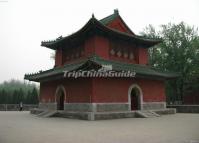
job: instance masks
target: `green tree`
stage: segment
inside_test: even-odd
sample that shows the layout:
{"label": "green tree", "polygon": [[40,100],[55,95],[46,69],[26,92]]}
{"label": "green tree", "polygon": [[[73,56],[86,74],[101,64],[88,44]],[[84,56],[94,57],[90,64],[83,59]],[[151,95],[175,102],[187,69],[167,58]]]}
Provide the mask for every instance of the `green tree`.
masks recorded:
{"label": "green tree", "polygon": [[5,90],[4,89],[0,91],[0,104],[5,104],[7,101],[6,96],[7,98],[7,94]]}
{"label": "green tree", "polygon": [[34,104],[38,104],[39,100],[38,99],[38,92],[36,88],[33,88],[32,92],[31,93],[31,103]]}
{"label": "green tree", "polygon": [[[167,82],[167,86],[166,91],[169,99],[170,99],[174,97],[176,98],[171,100],[182,100],[186,90],[187,82],[190,82],[190,79],[195,78],[195,76],[199,75],[199,40],[198,31],[195,27],[191,26],[188,25],[183,22],[182,22],[178,24],[174,24],[170,23],[166,25],[162,25],[160,26],[158,31],[156,31],[154,27],[151,25],[145,28],[144,32],[140,33],[145,37],[152,38],[159,38],[164,39],[162,43],[150,49],[149,50],[150,59],[149,60],[151,65],[158,68],[162,69],[166,71],[171,71],[178,72],[181,76],[176,80],[174,80]],[[195,82],[194,81],[193,85],[198,85],[199,83]]]}
{"label": "green tree", "polygon": [[25,100],[25,104],[30,104],[31,102],[31,92],[30,89],[27,93]]}
{"label": "green tree", "polygon": [[14,90],[13,94],[12,95],[12,101],[9,101],[13,104],[16,104],[17,103],[17,99],[18,95],[17,90]]}
{"label": "green tree", "polygon": [[17,103],[23,102],[24,104],[25,99],[24,95],[25,97],[24,92],[21,87],[18,91],[19,95],[19,102]]}
{"label": "green tree", "polygon": [[22,101],[23,103],[27,103],[27,99],[29,104],[30,102],[31,104],[32,100],[28,95],[30,95],[33,89],[38,90],[36,86],[37,85],[26,83],[27,82],[22,82],[18,80],[13,80],[13,79],[9,81],[6,81],[0,84],[0,104],[18,104]]}

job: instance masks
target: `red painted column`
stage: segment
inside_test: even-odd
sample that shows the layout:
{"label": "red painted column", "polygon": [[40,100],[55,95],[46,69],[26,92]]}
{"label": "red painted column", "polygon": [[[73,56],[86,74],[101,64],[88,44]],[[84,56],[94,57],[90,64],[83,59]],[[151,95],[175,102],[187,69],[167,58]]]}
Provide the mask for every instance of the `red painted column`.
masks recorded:
{"label": "red painted column", "polygon": [[143,65],[147,65],[148,63],[148,50],[146,48],[138,47],[138,54],[137,52],[138,56],[138,63]]}
{"label": "red painted column", "polygon": [[92,37],[90,38],[85,41],[85,55],[88,56],[94,54],[95,41],[95,37]]}
{"label": "red painted column", "polygon": [[95,54],[96,54],[101,57],[105,59],[108,59],[109,57],[109,40],[107,38],[100,36],[95,36],[95,44],[94,48]]}
{"label": "red painted column", "polygon": [[56,51],[55,60],[55,66],[62,66],[62,59],[63,55],[61,54],[63,54],[61,49],[59,49]]}

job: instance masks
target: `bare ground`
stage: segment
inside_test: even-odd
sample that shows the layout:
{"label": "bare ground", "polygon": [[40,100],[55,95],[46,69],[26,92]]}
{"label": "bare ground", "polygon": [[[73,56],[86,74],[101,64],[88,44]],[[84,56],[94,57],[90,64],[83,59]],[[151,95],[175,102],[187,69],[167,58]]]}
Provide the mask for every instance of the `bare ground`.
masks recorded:
{"label": "bare ground", "polygon": [[8,111],[10,112],[0,112],[0,143],[199,143],[199,114],[183,114],[167,115],[155,118],[137,118],[119,119],[113,120],[91,121],[87,121],[71,119],[59,118],[40,118],[30,114],[27,112]]}

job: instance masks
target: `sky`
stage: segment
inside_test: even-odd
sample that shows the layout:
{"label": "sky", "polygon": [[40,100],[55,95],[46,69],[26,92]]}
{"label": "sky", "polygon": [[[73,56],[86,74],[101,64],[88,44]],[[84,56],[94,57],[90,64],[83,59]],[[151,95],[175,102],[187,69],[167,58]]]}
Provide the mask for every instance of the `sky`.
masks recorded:
{"label": "sky", "polygon": [[53,50],[40,46],[42,40],[53,40],[60,36],[67,36],[77,31],[90,19],[93,12],[97,19],[101,19],[113,13],[114,9],[118,9],[121,16],[134,33],[139,34],[147,25],[151,24],[157,27],[162,24],[166,24],[170,22],[178,24],[177,23],[183,21],[190,25],[193,25],[199,28],[199,0],[0,0],[0,83],[6,80],[15,79],[23,80],[24,74],[27,73],[33,73],[41,70],[45,70],[53,68],[54,62],[50,57],[53,52]]}

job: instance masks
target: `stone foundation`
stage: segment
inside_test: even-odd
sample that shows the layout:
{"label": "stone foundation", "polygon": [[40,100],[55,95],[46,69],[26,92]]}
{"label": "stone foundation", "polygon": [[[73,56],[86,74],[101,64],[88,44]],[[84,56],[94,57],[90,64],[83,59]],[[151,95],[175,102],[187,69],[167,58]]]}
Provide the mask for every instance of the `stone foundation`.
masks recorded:
{"label": "stone foundation", "polygon": [[48,110],[57,110],[57,103],[39,103],[39,109]]}
{"label": "stone foundation", "polygon": [[[65,111],[82,112],[114,112],[127,111],[131,111],[130,105],[127,103],[65,103],[64,105],[64,109]],[[150,110],[165,109],[166,107],[166,103],[164,102],[145,102],[141,104],[141,110]],[[40,103],[39,106],[40,109],[49,110],[57,110],[57,103]]]}
{"label": "stone foundation", "polygon": [[64,110],[67,111],[82,112],[90,112],[94,111],[93,106],[93,104],[89,103],[65,103],[64,106]]}
{"label": "stone foundation", "polygon": [[[59,117],[70,118],[88,120],[99,120],[110,119],[127,118],[131,118],[136,117],[136,112],[139,112],[137,111],[131,111],[130,106],[128,103],[65,103],[64,106],[64,110],[60,110],[56,112],[57,113],[52,116]],[[177,110],[173,109],[167,109],[165,105],[166,105],[165,102],[148,102],[142,104],[141,107],[142,110],[148,110],[156,112],[156,113],[161,115],[168,114],[175,114]],[[30,112],[33,114],[38,114],[44,111],[48,110],[50,111],[57,110],[57,103],[40,103],[38,109],[35,109]]]}
{"label": "stone foundation", "polygon": [[96,112],[111,112],[109,111],[114,112],[125,111],[129,111],[129,104],[127,103],[95,103]]}
{"label": "stone foundation", "polygon": [[160,115],[165,115],[172,114],[176,114],[176,109],[174,108],[166,108],[166,109],[152,110],[154,112]]}
{"label": "stone foundation", "polygon": [[[140,112],[139,110],[137,111],[118,112],[80,112],[64,111],[65,110],[61,111],[61,110],[55,112],[54,111],[56,110],[50,110],[47,112],[53,112],[55,113],[49,117],[58,117],[67,118],[76,119],[87,120],[91,121],[98,120],[117,119],[124,118],[134,118],[141,117],[136,113]],[[161,109],[159,110],[151,110],[146,112],[148,112],[152,111],[160,115],[173,114],[177,113],[175,109]],[[44,112],[40,109],[34,109],[30,112],[33,114],[38,114],[36,115],[40,116],[40,113]],[[44,110],[45,113],[46,111],[47,110]],[[141,118],[143,118],[142,116]]]}
{"label": "stone foundation", "polygon": [[[64,110],[66,111],[83,112],[101,112],[118,111],[129,111],[129,104],[127,103],[65,103],[64,106]],[[57,103],[39,103],[39,109],[48,110],[57,110]]]}
{"label": "stone foundation", "polygon": [[121,111],[129,111],[129,104],[125,103],[65,103],[64,105],[64,109],[65,111],[69,111],[86,112],[108,112],[112,111],[110,112]]}
{"label": "stone foundation", "polygon": [[167,108],[176,108],[177,112],[180,113],[199,113],[199,105],[167,105]]}
{"label": "stone foundation", "polygon": [[165,109],[166,107],[166,103],[164,102],[144,102],[142,105],[142,110],[152,110],[161,109]]}

